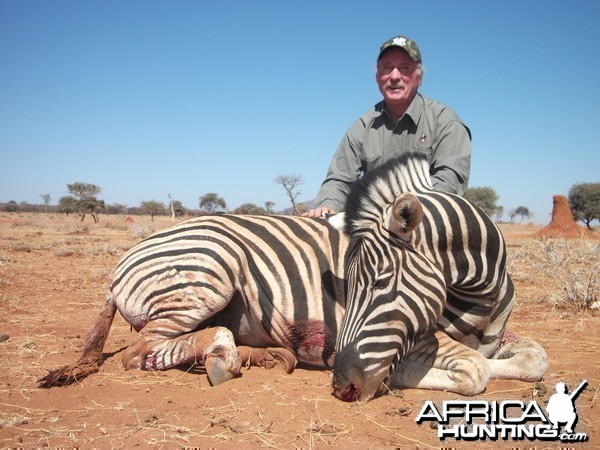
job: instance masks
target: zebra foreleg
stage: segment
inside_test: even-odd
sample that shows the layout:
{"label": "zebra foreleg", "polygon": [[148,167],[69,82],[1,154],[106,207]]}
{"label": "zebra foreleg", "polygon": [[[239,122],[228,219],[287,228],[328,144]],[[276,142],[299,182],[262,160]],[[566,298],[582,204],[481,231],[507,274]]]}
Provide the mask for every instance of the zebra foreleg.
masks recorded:
{"label": "zebra foreleg", "polygon": [[209,380],[212,385],[217,385],[236,377],[240,375],[241,360],[238,354],[233,336],[229,329],[222,327],[209,328],[185,334],[171,335],[165,333],[172,324],[163,319],[150,322],[140,331],[139,339],[126,349],[123,355],[123,364],[126,369],[157,370],[166,370],[185,363],[203,363],[206,369]]}
{"label": "zebra foreleg", "polygon": [[393,373],[390,381],[393,386],[448,391],[469,396],[476,395],[484,391],[490,376],[490,368],[485,357],[476,351],[454,340],[443,332],[439,331],[434,334],[425,337],[417,343]]}
{"label": "zebra foreleg", "polygon": [[253,366],[264,367],[267,369],[271,369],[277,366],[281,366],[288,374],[293,372],[298,362],[294,354],[290,351],[284,348],[257,348],[245,346],[238,346],[237,349],[243,365],[248,366]]}
{"label": "zebra foreleg", "polygon": [[548,360],[547,355],[542,346],[535,341],[530,339],[520,338],[513,336],[509,343],[502,344],[489,361],[491,372],[491,378],[500,379],[516,379],[524,381],[538,381],[542,379],[548,367]]}

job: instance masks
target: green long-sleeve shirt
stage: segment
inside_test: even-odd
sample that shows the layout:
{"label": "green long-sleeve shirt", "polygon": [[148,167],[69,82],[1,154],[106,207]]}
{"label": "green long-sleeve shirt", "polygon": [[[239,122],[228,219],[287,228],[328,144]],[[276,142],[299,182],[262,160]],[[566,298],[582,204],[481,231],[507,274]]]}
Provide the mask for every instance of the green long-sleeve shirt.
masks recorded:
{"label": "green long-sleeve shirt", "polygon": [[316,206],[326,206],[336,211],[342,211],[352,184],[363,173],[373,169],[402,154],[411,151],[423,152],[427,154],[430,164],[430,172],[434,189],[463,195],[467,188],[470,170],[471,148],[471,138],[469,129],[450,108],[436,101],[417,94],[403,117],[396,124],[387,112],[383,101],[377,104],[355,122],[347,131],[333,157],[326,177],[316,198]]}

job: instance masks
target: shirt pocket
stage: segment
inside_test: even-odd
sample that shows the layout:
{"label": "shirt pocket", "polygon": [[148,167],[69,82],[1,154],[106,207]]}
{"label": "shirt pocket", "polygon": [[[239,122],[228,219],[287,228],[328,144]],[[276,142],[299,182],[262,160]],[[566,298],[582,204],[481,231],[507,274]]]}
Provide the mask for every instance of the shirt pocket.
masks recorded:
{"label": "shirt pocket", "polygon": [[413,141],[412,150],[418,153],[425,154],[430,161],[433,153],[433,148],[432,143],[433,137],[424,131],[418,131],[413,137]]}

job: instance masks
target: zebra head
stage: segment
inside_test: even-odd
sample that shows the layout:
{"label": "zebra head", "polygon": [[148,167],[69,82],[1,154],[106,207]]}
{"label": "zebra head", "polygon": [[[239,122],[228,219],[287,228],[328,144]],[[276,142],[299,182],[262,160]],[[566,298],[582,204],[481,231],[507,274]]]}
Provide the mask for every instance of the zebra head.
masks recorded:
{"label": "zebra head", "polygon": [[[441,314],[446,293],[443,275],[430,260],[416,251],[411,242],[423,219],[423,207],[415,194],[401,193],[391,200],[381,203],[382,198],[374,199],[368,192],[359,196],[358,212],[347,206],[346,217],[346,229],[350,237],[350,247],[345,265],[346,285],[346,311],[338,336],[334,366],[333,387],[334,395],[345,401],[366,401],[385,389],[385,385],[392,372],[417,340],[426,333],[434,329],[437,319]],[[388,184],[383,177],[376,182],[380,194]]]}

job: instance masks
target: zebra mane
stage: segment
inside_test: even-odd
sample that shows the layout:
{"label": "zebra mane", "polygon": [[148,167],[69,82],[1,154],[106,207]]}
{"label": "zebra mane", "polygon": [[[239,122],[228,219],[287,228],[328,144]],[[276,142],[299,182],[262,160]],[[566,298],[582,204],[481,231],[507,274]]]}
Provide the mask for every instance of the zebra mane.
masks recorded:
{"label": "zebra mane", "polygon": [[406,192],[420,192],[433,190],[429,173],[429,163],[427,157],[420,153],[407,153],[386,163],[382,166],[366,174],[354,183],[347,198],[345,209],[345,230],[348,235],[353,236],[360,235],[362,231],[374,228],[384,219],[383,215],[387,207],[392,204],[399,195]]}

